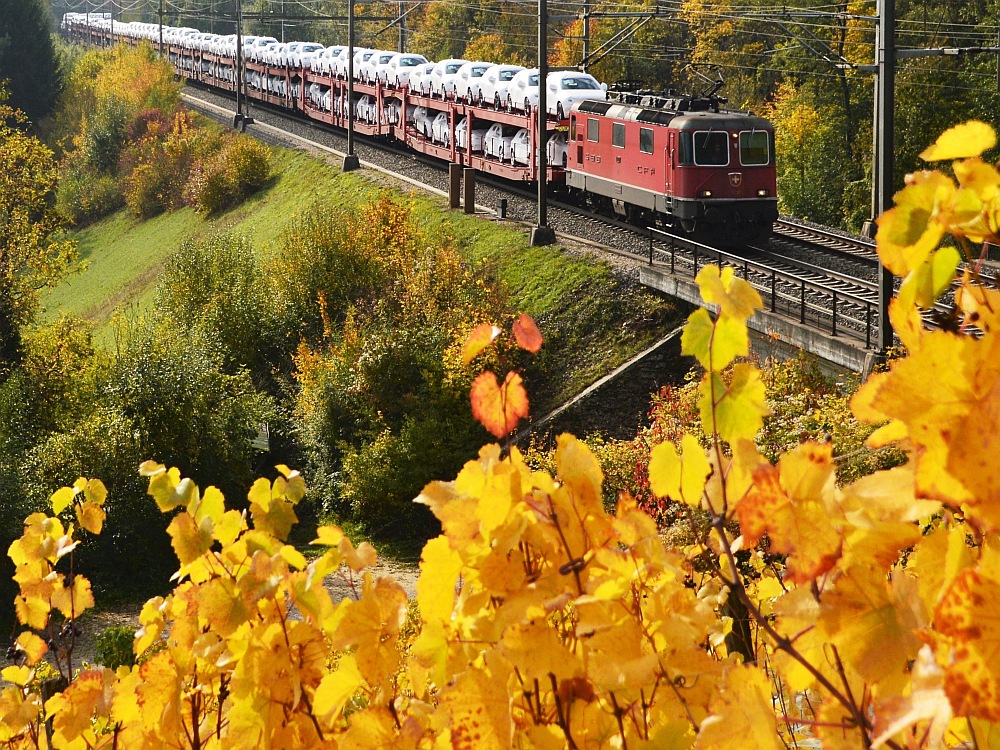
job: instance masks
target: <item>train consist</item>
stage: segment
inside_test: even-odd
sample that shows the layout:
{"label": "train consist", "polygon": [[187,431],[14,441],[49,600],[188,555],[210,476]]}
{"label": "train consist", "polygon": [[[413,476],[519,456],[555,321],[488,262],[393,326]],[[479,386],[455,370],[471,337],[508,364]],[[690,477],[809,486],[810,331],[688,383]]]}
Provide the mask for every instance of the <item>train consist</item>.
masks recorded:
{"label": "train consist", "polygon": [[[749,113],[725,109],[715,90],[701,97],[631,93],[609,101],[607,87],[586,74],[561,69],[548,74],[546,95],[548,116],[544,133],[539,133],[537,118],[539,71],[475,61],[449,60],[432,63],[415,54],[355,48],[353,97],[348,104],[347,47],[298,42],[285,44],[269,37],[242,36],[243,86],[239,89],[250,99],[301,113],[314,120],[346,129],[350,113],[356,133],[399,140],[415,151],[511,180],[532,182],[544,178],[554,191],[637,223],[665,225],[727,244],[739,244],[768,235],[777,216],[773,128],[767,120]],[[148,41],[163,48],[179,75],[230,92],[237,92],[237,38],[154,24],[117,22],[98,14],[67,13],[61,27],[69,39],[93,46]],[[547,171],[540,176],[537,152],[542,143],[546,149]]]}

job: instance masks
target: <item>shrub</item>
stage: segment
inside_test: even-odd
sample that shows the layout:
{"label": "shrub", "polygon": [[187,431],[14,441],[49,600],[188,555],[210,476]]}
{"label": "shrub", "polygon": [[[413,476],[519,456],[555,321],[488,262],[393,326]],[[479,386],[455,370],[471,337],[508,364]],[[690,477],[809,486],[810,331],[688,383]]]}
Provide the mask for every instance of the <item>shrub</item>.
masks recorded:
{"label": "shrub", "polygon": [[160,315],[190,329],[198,328],[221,346],[224,370],[231,373],[243,367],[248,367],[258,383],[268,380],[273,368],[290,371],[292,341],[287,342],[285,351],[273,331],[270,290],[247,238],[226,233],[215,235],[203,241],[188,241],[166,262],[163,276],[156,293],[157,310]]}
{"label": "shrub", "polygon": [[213,157],[200,161],[192,171],[186,192],[189,202],[202,212],[208,214],[218,213],[240,202],[265,184],[270,174],[270,150],[266,146],[246,135],[230,135],[226,139],[220,152]]}
{"label": "shrub", "polygon": [[125,143],[130,119],[130,112],[125,102],[116,96],[99,102],[91,119],[86,123],[82,147],[86,164],[97,172],[113,175],[117,173],[119,160]]}
{"label": "shrub", "polygon": [[136,661],[132,646],[135,635],[133,628],[126,626],[113,626],[105,629],[95,637],[95,646],[98,663],[112,670],[116,670],[119,666],[125,666],[130,668],[135,665]]}
{"label": "shrub", "polygon": [[164,201],[162,172],[152,164],[140,164],[125,178],[125,202],[131,212],[139,217],[148,218],[162,212],[165,208]]}
{"label": "shrub", "polygon": [[122,207],[125,199],[118,181],[112,176],[98,174],[93,170],[72,162],[64,162],[63,174],[56,193],[56,208],[61,216],[78,227],[85,226],[106,216]]}

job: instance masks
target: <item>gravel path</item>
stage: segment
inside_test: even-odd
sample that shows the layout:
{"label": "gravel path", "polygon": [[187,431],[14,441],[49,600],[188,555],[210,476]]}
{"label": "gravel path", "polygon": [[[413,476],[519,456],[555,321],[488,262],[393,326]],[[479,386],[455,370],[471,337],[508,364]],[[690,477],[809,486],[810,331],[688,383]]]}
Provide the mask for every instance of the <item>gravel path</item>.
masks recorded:
{"label": "gravel path", "polygon": [[[122,626],[138,629],[142,603],[134,603],[112,609],[86,612],[79,620],[79,633],[74,646],[73,659],[74,669],[84,662],[90,664],[96,664],[96,651],[95,640],[100,633],[111,627]],[[411,599],[415,597],[419,568],[414,564],[404,563],[388,558],[380,557],[376,566],[370,569],[374,578],[389,576],[401,585]],[[361,591],[361,577],[356,575],[353,586],[348,577],[332,574],[325,579],[324,584],[335,603],[347,598],[359,599]]]}

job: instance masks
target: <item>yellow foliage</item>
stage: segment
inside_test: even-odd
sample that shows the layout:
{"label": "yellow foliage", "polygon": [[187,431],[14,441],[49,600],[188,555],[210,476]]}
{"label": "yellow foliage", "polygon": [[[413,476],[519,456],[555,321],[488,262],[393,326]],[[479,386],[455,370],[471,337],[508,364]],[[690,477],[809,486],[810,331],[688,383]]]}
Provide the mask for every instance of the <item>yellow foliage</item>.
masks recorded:
{"label": "yellow foliage", "polygon": [[[936,261],[927,232],[972,240],[988,223],[997,179],[978,161],[955,165],[962,188],[949,189],[944,174],[922,175],[900,194],[901,210],[883,218],[880,251],[907,276],[895,306],[910,353],[864,386],[854,402],[859,417],[891,421],[877,440],[899,439],[910,463],[837,487],[834,445],[804,442],[771,465],[752,446],[754,423],[765,412],[756,368],[737,359],[756,300],[728,272],[705,271],[701,286],[718,315],[694,314],[686,346],[709,369],[701,385],[704,432],[654,449],[649,470],[653,491],[684,502],[694,542],[686,548],[669,548],[627,495],[611,515],[601,505],[602,472],[590,449],[570,435],[559,436],[554,475],[530,469],[516,447],[485,446],[452,481],[432,482],[419,497],[441,522],[442,534],[428,542],[422,554],[415,631],[408,599],[398,583],[372,574],[375,551],[327,525],[316,532],[325,554],[309,561],[284,541],[305,488],[300,476],[283,466],[276,481],[259,480],[250,491],[250,521],[226,508],[221,495],[153,462],[142,465],[153,499],[167,514],[184,581],[143,608],[134,649],[150,657],[132,669],[85,671],[44,703],[57,747],[638,748],[913,747],[997,747],[1000,730],[1000,503],[995,474],[1000,393],[996,337],[1000,297],[963,271],[954,303],[965,324],[950,330],[926,330],[915,311],[919,296],[910,282]],[[60,572],[78,551],[74,525],[36,512],[9,550],[21,591],[14,605],[21,623],[38,630],[73,619],[93,601],[87,579]],[[0,741],[17,748],[46,746],[34,681],[46,644],[30,632],[16,640],[21,662],[2,671],[13,685],[0,693]],[[103,485],[82,480],[52,496],[54,510],[105,504]],[[330,573],[361,582],[360,597],[334,603],[322,581]],[[981,205],[979,220],[965,212],[961,190],[976,192]],[[398,226],[390,215],[377,242],[392,248]],[[941,287],[939,266],[920,292],[931,296]],[[493,330],[484,328],[472,349],[487,345]],[[944,154],[957,147],[950,136],[938,144]]]}

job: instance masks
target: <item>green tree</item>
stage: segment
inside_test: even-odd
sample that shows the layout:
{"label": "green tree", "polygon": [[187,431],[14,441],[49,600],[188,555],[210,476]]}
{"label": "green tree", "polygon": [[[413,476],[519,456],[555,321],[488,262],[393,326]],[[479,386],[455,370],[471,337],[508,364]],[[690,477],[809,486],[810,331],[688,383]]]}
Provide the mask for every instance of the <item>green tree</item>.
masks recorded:
{"label": "green tree", "polygon": [[0,81],[8,80],[11,93],[10,102],[13,107],[23,110],[32,121],[36,122],[51,111],[60,88],[60,72],[55,47],[50,34],[50,15],[42,0],[0,0]]}
{"label": "green tree", "polygon": [[31,320],[37,309],[39,289],[52,285],[64,276],[77,255],[75,243],[58,237],[62,221],[52,206],[58,178],[57,166],[51,150],[18,127],[25,122],[24,115],[4,101],[4,94],[0,92],[0,178],[0,380],[20,357],[22,327]]}

